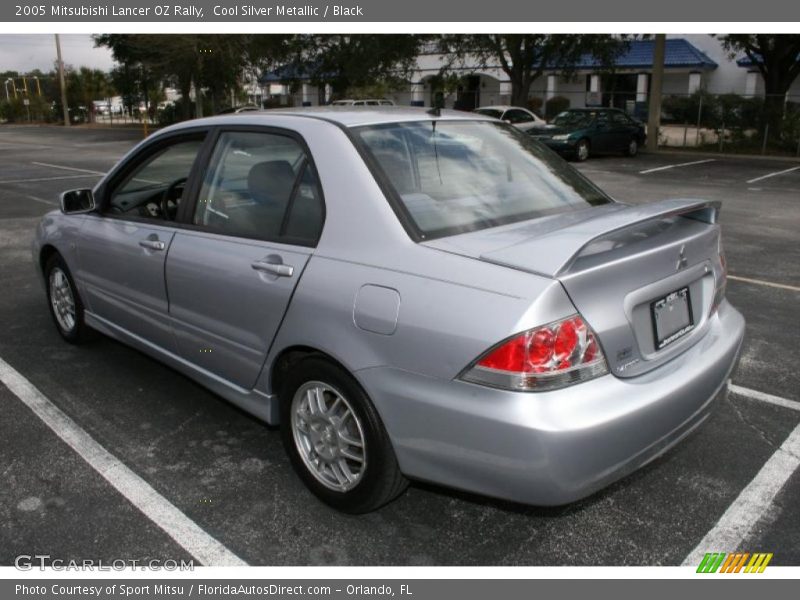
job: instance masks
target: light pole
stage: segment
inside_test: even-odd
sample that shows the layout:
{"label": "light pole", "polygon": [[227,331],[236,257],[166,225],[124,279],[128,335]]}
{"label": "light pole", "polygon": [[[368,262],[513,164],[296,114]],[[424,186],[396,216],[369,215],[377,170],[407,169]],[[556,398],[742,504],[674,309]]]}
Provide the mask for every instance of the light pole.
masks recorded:
{"label": "light pole", "polygon": [[658,151],[659,135],[659,130],[661,117],[662,93],[662,85],[664,70],[665,44],[665,34],[656,34],[654,42],[653,62],[648,109],[647,139],[646,143],[648,151]]}
{"label": "light pole", "polygon": [[67,104],[66,91],[64,73],[64,66],[62,58],[59,34],[55,34],[55,40],[57,55],[61,101],[63,110],[64,126],[69,127],[70,126],[69,111]]}

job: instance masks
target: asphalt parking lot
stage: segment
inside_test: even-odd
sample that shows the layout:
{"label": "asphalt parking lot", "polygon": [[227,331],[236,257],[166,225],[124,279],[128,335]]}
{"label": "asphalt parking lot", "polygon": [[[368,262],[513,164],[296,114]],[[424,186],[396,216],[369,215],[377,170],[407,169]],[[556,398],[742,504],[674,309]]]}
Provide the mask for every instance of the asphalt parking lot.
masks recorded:
{"label": "asphalt parking lot", "polygon": [[[42,215],[56,207],[59,190],[90,186],[142,136],[139,131],[0,126],[0,358],[26,379],[91,438],[196,525],[240,559],[252,565],[680,565],[703,540],[727,540],[736,547],[708,547],[708,551],[774,552],[773,565],[800,565],[800,472],[789,467],[797,447],[779,449],[800,424],[799,305],[800,297],[800,166],[800,162],[665,153],[634,158],[600,157],[579,165],[580,170],[621,201],[638,202],[678,196],[723,201],[721,219],[730,274],[728,297],[749,321],[740,367],[733,377],[734,390],[701,429],[666,455],[593,497],[566,507],[546,509],[509,504],[415,483],[403,497],[374,513],[356,517],[338,514],[315,500],[294,475],[283,452],[277,430],[263,425],[184,377],[137,352],[105,337],[80,348],[63,343],[52,324],[29,252],[33,229]],[[0,473],[0,565],[11,565],[18,554],[48,554],[57,559],[191,559],[185,547],[111,485],[9,389],[0,383]]]}

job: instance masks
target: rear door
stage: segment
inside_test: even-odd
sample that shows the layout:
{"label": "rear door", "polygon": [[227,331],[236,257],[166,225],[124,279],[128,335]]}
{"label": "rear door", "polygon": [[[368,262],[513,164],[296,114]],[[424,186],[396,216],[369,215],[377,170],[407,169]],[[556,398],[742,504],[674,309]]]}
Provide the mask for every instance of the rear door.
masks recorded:
{"label": "rear door", "polygon": [[165,260],[175,235],[177,213],[183,199],[188,180],[204,143],[206,131],[194,131],[161,139],[146,147],[124,164],[98,192],[99,211],[88,216],[84,223],[79,244],[79,277],[84,283],[89,307],[92,313],[104,320],[173,353],[175,345],[168,318],[168,302],[164,277]]}
{"label": "rear door", "polygon": [[604,152],[613,151],[615,147],[615,134],[607,112],[603,111],[598,111],[595,117],[593,134],[590,139],[592,149],[596,152]]}
{"label": "rear door", "polygon": [[322,195],[312,160],[302,140],[289,132],[262,128],[225,130],[219,133],[187,226],[175,234],[167,261],[166,273],[171,315],[179,352],[185,359],[239,387],[249,390],[254,385],[295,289],[321,232],[324,210]]}
{"label": "rear door", "polygon": [[634,125],[624,113],[615,111],[611,111],[609,115],[609,119],[612,137],[611,139],[613,147],[608,150],[621,151],[626,150],[631,140],[636,137]]}

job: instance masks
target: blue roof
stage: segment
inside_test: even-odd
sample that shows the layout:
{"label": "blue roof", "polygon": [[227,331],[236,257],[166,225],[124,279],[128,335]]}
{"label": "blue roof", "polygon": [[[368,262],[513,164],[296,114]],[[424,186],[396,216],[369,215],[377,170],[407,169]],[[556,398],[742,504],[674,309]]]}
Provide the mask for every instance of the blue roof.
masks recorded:
{"label": "blue roof", "polygon": [[[684,38],[665,39],[665,57],[664,64],[665,68],[686,68],[713,69],[717,68],[718,64]],[[615,68],[632,69],[642,68],[647,69],[652,69],[655,40],[633,40],[628,43],[628,48],[616,59],[614,64]],[[602,69],[608,67],[602,61],[588,53],[583,55],[573,67],[580,69]],[[553,65],[553,69],[564,65]]]}
{"label": "blue roof", "polygon": [[287,83],[293,81],[308,81],[312,79],[312,75],[316,75],[319,79],[332,79],[336,74],[332,72],[324,72],[316,73],[319,67],[319,63],[315,62],[304,64],[297,62],[291,62],[278,67],[272,71],[263,73],[258,82],[262,84],[275,83]]}
{"label": "blue roof", "polygon": [[309,78],[308,73],[297,67],[297,65],[290,63],[279,67],[272,71],[263,73],[258,82],[262,84],[273,83],[281,83],[294,80],[301,80]]}

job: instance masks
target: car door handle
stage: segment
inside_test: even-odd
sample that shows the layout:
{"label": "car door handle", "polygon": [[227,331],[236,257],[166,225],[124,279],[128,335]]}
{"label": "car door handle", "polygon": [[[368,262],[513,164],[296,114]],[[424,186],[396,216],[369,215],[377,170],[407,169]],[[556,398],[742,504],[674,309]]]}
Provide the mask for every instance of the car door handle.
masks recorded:
{"label": "car door handle", "polygon": [[281,277],[292,277],[294,269],[289,265],[278,263],[270,263],[262,261],[254,261],[250,266],[255,270]]}
{"label": "car door handle", "polygon": [[148,239],[144,239],[139,241],[139,245],[144,248],[157,251],[163,251],[166,247],[164,242],[157,240]]}

